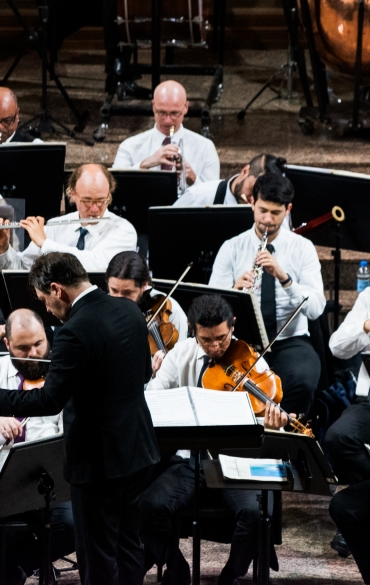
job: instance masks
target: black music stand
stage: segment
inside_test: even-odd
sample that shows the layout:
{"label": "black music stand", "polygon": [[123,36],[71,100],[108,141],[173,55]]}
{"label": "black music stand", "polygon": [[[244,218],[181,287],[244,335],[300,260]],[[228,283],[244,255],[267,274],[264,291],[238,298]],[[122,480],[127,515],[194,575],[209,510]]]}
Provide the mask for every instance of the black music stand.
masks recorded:
{"label": "black music stand", "polygon": [[[7,517],[38,509],[44,508],[44,557],[40,585],[50,585],[50,528],[51,506],[70,500],[70,486],[63,477],[63,436],[56,436],[36,441],[17,444],[10,449],[9,454],[0,473],[0,519],[0,531],[6,529]],[[0,556],[0,585],[5,585],[5,564],[6,558],[5,537],[2,533]]]}
{"label": "black music stand", "polygon": [[23,143],[10,143],[1,145],[0,150],[0,194],[5,198],[25,199],[26,205],[25,212],[27,216],[43,216],[47,219],[60,215],[60,209],[63,191],[64,168],[66,147],[65,143],[45,143],[41,144]]}
{"label": "black music stand", "polygon": [[[206,285],[200,285],[192,283],[180,283],[172,296],[178,302],[187,315],[187,313],[193,300],[197,297],[205,294],[210,295],[221,295],[231,306],[236,319],[235,326],[235,335],[238,339],[242,339],[258,350],[261,350],[268,345],[268,340],[259,303],[249,294],[237,290],[213,288]],[[170,292],[175,282],[157,279],[153,279],[153,287],[166,294]]]}
{"label": "black music stand", "polygon": [[[254,222],[253,212],[250,205],[214,205],[206,207],[149,207],[149,264],[155,278],[177,279],[179,275],[179,267],[184,267],[192,261],[191,277],[192,282],[208,284],[215,258],[220,247],[227,240],[251,228]],[[166,234],[166,240],[169,244],[164,255],[164,234]]]}
{"label": "black music stand", "polygon": [[155,427],[156,434],[160,450],[171,452],[180,449],[191,449],[195,450],[195,481],[194,504],[193,539],[193,570],[192,585],[199,585],[200,581],[200,536],[199,513],[199,476],[200,472],[199,459],[200,450],[205,449],[218,450],[226,448],[239,447],[251,447],[258,448],[262,443],[264,429],[260,424],[255,425],[211,426],[167,427]]}
{"label": "black music stand", "polygon": [[[61,322],[53,315],[47,312],[43,303],[33,296],[31,294],[28,288],[28,270],[3,270],[0,276],[0,306],[6,318],[14,309],[27,308],[37,312],[43,320],[45,326],[61,326]],[[105,276],[104,272],[89,273],[89,278],[92,284],[96,285],[106,291]]]}
{"label": "black music stand", "polygon": [[275,431],[265,431],[264,441],[261,448],[243,449],[221,449],[224,454],[239,457],[249,457],[281,459],[287,463],[289,482],[279,483],[275,482],[227,481],[223,477],[219,460],[203,461],[203,466],[207,487],[218,489],[249,489],[262,491],[260,502],[261,512],[261,522],[260,541],[258,561],[258,585],[269,585],[271,520],[268,510],[268,491],[292,491],[296,493],[308,493],[318,495],[333,496],[332,488],[336,485],[337,481],[318,443],[312,438],[305,435]]}

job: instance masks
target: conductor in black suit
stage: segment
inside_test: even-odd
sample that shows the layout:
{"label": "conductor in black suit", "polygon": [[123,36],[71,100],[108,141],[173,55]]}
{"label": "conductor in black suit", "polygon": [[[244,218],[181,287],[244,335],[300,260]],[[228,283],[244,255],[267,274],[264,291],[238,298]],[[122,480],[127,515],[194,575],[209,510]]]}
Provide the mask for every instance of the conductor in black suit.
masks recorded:
{"label": "conductor in black suit", "polygon": [[144,396],[144,384],[151,376],[150,352],[147,340],[147,326],[138,306],[131,300],[111,297],[90,283],[86,272],[74,255],[52,252],[37,259],[30,272],[29,283],[48,310],[64,322],[54,344],[50,369],[43,388],[26,391],[0,390],[0,416],[43,416],[57,414],[64,408],[65,478],[71,485],[71,495],[75,524],[77,557],[82,585],[142,585],[144,575],[142,547],[139,536],[139,504],[149,468],[159,460],[156,440],[149,411]]}

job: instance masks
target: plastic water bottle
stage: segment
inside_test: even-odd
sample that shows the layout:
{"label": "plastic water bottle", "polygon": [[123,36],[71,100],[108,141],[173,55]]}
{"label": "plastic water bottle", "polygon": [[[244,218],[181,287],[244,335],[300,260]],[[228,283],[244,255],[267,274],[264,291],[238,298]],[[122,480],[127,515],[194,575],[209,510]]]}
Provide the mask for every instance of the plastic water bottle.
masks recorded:
{"label": "plastic water bottle", "polygon": [[357,274],[357,283],[356,288],[357,292],[361,292],[361,291],[365,290],[366,287],[370,286],[370,274],[369,270],[368,263],[366,260],[362,260],[361,262],[360,260],[360,265]]}

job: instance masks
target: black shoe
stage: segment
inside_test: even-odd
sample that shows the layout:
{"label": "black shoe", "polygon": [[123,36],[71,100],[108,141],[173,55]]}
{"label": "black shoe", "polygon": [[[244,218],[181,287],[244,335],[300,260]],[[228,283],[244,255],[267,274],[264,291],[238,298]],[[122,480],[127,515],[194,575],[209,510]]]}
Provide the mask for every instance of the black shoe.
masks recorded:
{"label": "black shoe", "polygon": [[352,554],[342,534],[338,531],[333,539],[330,543],[331,548],[337,552],[338,552],[339,556],[346,558]]}
{"label": "black shoe", "polygon": [[18,567],[16,574],[13,581],[12,580],[12,585],[24,585],[27,579],[27,575],[26,574],[21,567]]}
{"label": "black shoe", "polygon": [[161,585],[191,585],[191,575],[189,565],[179,550],[178,568],[176,577],[171,570],[171,568],[164,571],[161,583]]}
{"label": "black shoe", "polygon": [[227,563],[221,572],[221,573],[218,579],[218,585],[238,585],[237,576],[228,566]]}

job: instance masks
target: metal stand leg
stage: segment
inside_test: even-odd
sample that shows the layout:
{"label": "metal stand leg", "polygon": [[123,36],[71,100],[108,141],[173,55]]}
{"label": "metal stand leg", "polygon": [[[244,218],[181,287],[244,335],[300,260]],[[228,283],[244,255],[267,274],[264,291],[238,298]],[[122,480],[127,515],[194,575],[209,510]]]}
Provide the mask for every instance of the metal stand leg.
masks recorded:
{"label": "metal stand leg", "polygon": [[192,581],[192,585],[200,585],[200,548],[201,544],[200,535],[199,512],[199,508],[200,504],[199,500],[200,492],[199,488],[200,474],[200,451],[196,449],[195,454],[195,479],[194,502],[194,510],[193,533],[193,564]]}
{"label": "metal stand leg", "polygon": [[271,523],[271,519],[268,513],[268,491],[263,489],[260,498],[261,517],[260,528],[259,553],[258,556],[258,577],[257,581],[258,585],[269,585],[270,559],[270,543]]}
{"label": "metal stand leg", "polygon": [[336,331],[339,325],[339,319],[340,305],[339,301],[340,281],[341,250],[341,223],[336,221],[336,245],[335,249],[331,252],[334,259],[334,331]]}

